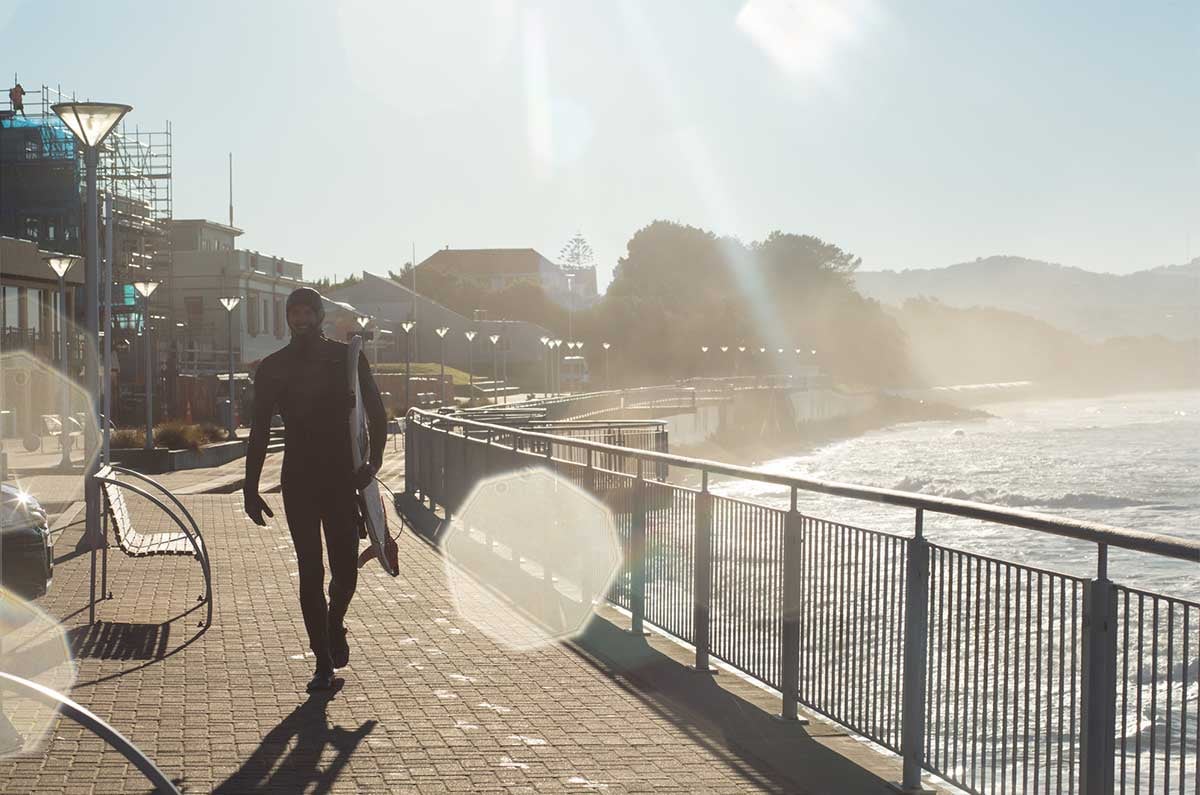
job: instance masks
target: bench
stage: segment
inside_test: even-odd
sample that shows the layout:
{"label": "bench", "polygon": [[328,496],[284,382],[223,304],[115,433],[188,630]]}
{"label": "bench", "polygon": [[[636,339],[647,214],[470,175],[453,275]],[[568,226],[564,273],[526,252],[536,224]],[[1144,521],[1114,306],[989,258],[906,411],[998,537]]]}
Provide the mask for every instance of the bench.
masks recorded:
{"label": "bench", "polygon": [[[213,607],[210,562],[207,549],[195,520],[175,495],[156,481],[138,472],[120,466],[103,466],[94,477],[99,481],[107,515],[112,524],[118,548],[126,555],[134,558],[165,555],[194,557],[200,562],[205,582],[205,593],[196,600],[207,604],[207,618],[199,626],[211,626]],[[141,533],[135,528],[123,491],[130,491],[153,503],[167,515],[178,528],[178,532]],[[148,489],[161,494],[168,502],[162,500]],[[120,476],[131,478],[139,483],[124,481]]]}

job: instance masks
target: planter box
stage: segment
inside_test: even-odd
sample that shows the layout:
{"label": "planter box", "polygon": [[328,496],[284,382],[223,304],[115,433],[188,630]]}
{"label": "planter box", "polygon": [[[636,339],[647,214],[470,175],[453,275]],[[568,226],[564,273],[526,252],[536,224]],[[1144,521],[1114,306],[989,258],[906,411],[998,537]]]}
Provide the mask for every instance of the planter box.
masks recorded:
{"label": "planter box", "polygon": [[205,445],[198,450],[170,450],[166,448],[140,449],[111,449],[111,458],[114,463],[133,469],[145,474],[158,474],[175,471],[219,466],[244,456],[246,451],[246,440],[236,440]]}

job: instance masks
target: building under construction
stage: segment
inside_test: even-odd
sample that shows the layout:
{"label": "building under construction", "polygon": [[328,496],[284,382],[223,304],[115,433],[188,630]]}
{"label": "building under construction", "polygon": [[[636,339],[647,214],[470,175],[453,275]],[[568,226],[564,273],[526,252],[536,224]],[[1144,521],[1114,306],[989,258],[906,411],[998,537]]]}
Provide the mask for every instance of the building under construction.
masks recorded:
{"label": "building under construction", "polygon": [[[147,319],[132,283],[150,280],[161,284],[158,296],[170,293],[172,250],[168,228],[172,215],[172,135],[169,121],[160,129],[146,130],[125,120],[103,143],[98,158],[98,190],[101,197],[111,197],[113,210],[112,261],[113,348],[120,371],[120,400],[114,402],[115,419],[138,416],[141,387],[146,376],[140,340],[148,322],[158,347],[173,350],[174,322],[153,302]],[[25,91],[23,107],[15,108],[9,96],[0,97],[0,235],[34,242],[43,251],[83,254],[83,213],[103,210],[85,207],[83,148],[50,107],[57,102],[75,100],[60,89],[42,85]],[[82,327],[84,302],[68,295],[67,307],[76,328]],[[4,305],[23,300],[30,285],[22,285],[20,297],[5,294]],[[101,252],[107,250],[106,227],[102,218],[99,224]],[[2,322],[7,333],[18,313],[6,312]],[[45,289],[57,289],[56,281],[47,267]],[[24,339],[25,329],[18,335],[5,334],[5,339]]]}

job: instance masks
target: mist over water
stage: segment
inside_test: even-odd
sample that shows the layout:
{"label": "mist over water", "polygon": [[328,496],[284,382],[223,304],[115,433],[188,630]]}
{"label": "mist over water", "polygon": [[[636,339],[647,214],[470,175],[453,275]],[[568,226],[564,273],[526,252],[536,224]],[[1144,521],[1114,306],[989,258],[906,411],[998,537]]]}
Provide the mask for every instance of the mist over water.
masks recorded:
{"label": "mist over water", "polygon": [[[891,427],[805,453],[764,462],[763,470],[951,497],[1094,521],[1131,529],[1192,538],[1200,538],[1200,390],[1094,398],[1050,400],[984,406],[995,417],[975,422],[920,422]],[[931,541],[961,550],[1074,575],[1095,576],[1095,546],[1035,532],[927,513],[924,526]],[[1112,549],[1109,572],[1115,582],[1200,602],[1200,572],[1194,564]],[[911,535],[914,511],[801,492],[799,509],[808,515],[874,529]],[[723,482],[713,487],[714,493],[786,506],[786,491],[768,484]]]}

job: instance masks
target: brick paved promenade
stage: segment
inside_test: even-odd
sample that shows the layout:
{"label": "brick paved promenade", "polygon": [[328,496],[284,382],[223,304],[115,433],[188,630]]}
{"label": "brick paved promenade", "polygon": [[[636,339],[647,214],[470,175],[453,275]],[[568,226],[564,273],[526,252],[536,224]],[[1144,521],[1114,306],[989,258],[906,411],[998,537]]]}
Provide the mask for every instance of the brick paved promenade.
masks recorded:
{"label": "brick paved promenade", "polygon": [[[686,653],[659,637],[646,643],[620,631],[622,617],[606,609],[579,643],[518,652],[498,645],[454,615],[439,554],[425,540],[408,532],[400,540],[403,575],[389,579],[373,563],[363,569],[348,621],[353,654],[341,690],[331,695],[308,698],[302,688],[312,669],[295,592],[295,564],[278,494],[267,497],[277,516],[269,528],[256,528],[241,514],[239,493],[184,496],[201,526],[214,559],[215,626],[201,633],[195,601],[203,586],[199,567],[193,559],[132,559],[110,553],[110,582],[116,598],[99,604],[96,626],[87,626],[88,556],[72,554],[82,526],[77,521],[62,531],[54,586],[38,606],[64,623],[78,658],[78,681],[72,696],[123,731],[187,792],[424,792],[695,791],[884,792],[899,766],[820,722],[804,727],[776,720],[777,699],[729,674],[702,677],[685,670]],[[120,756],[71,723],[62,720],[38,752],[0,762],[0,791],[6,793],[147,792],[145,782]],[[134,520],[149,529],[162,525],[151,506],[133,501]],[[389,454],[387,473],[395,483],[402,456]]]}

